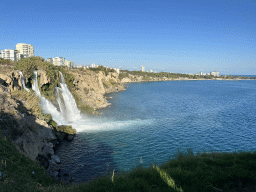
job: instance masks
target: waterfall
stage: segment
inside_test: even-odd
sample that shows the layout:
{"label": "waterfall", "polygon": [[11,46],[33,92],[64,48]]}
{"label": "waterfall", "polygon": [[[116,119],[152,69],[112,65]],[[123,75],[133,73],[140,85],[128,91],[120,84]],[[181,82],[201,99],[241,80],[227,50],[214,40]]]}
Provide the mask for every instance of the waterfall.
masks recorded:
{"label": "waterfall", "polygon": [[56,88],[56,92],[57,96],[56,99],[58,103],[60,110],[61,113],[64,117],[65,118],[67,119],[67,116],[65,104],[62,96],[62,89],[58,87],[54,87]]}
{"label": "waterfall", "polygon": [[32,88],[35,92],[37,96],[41,97],[40,91],[38,87],[37,76],[37,71],[34,71],[34,75],[33,80]]}
{"label": "waterfall", "polygon": [[29,92],[29,90],[30,89],[26,88],[23,74],[21,71],[17,71],[20,73],[21,77],[21,82],[24,89]]}
{"label": "waterfall", "polygon": [[53,120],[57,122],[58,125],[64,125],[68,123],[66,121],[62,115],[52,103],[42,96],[41,97],[40,91],[38,87],[37,76],[37,71],[34,71],[34,76],[33,80],[34,80],[32,87],[32,88],[35,92],[37,96],[39,96],[41,102],[41,106],[44,113],[47,113],[52,115]]}
{"label": "waterfall", "polygon": [[56,87],[56,99],[58,103],[60,111],[49,101],[41,95],[38,85],[37,76],[37,71],[34,71],[34,75],[32,88],[40,99],[41,103],[41,106],[44,113],[48,113],[52,115],[53,120],[57,122],[58,125],[62,125],[69,124],[81,118],[80,111],[77,107],[75,100],[68,88],[66,84],[63,76],[61,72],[60,71],[61,78],[60,87]]}
{"label": "waterfall", "polygon": [[[61,80],[60,84],[61,88],[62,96],[64,103],[65,107],[65,111],[63,108],[64,115],[63,113],[63,116],[67,117],[68,121],[70,121],[72,122],[81,118],[80,111],[77,107],[75,100],[68,88],[68,87],[65,83],[64,77],[63,76],[61,72],[59,72],[61,76]],[[58,103],[60,100],[61,102],[61,98],[57,98]],[[59,92],[57,90],[57,95],[61,96],[60,95]],[[61,105],[63,105],[63,101],[60,106],[60,102],[59,104],[61,109]]]}

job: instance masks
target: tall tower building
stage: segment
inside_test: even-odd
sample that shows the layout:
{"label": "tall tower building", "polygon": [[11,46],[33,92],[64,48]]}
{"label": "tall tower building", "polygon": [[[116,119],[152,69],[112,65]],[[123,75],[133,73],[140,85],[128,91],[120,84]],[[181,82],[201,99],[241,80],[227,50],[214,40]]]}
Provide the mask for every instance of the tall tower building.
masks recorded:
{"label": "tall tower building", "polygon": [[145,66],[141,66],[141,71],[144,72],[145,72]]}
{"label": "tall tower building", "polygon": [[34,46],[33,46],[29,44],[21,43],[17,43],[16,46],[16,50],[18,50],[24,57],[25,58],[29,57],[34,56]]}

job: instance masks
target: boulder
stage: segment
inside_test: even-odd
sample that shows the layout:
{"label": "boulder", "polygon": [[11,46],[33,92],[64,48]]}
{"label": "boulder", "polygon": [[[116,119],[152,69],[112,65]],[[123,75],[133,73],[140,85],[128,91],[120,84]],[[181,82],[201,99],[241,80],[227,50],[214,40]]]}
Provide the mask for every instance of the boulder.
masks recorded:
{"label": "boulder", "polygon": [[61,162],[59,157],[57,155],[53,155],[52,157],[51,155],[51,159],[56,163],[59,164]]}
{"label": "boulder", "polygon": [[52,143],[48,143],[43,147],[42,151],[42,155],[46,157],[53,156],[54,155],[53,144]]}

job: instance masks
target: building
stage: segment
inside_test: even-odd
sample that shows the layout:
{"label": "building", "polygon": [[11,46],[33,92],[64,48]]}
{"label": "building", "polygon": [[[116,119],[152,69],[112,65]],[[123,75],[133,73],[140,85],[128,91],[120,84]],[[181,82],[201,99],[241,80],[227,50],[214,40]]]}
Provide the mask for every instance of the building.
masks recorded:
{"label": "building", "polygon": [[215,71],[214,72],[210,72],[210,75],[217,77],[219,77],[219,72]]}
{"label": "building", "polygon": [[203,74],[203,72],[199,72],[199,75],[202,76]]}
{"label": "building", "polygon": [[21,55],[23,55],[24,58],[30,57],[34,56],[34,46],[33,46],[29,44],[22,43],[18,43],[17,45],[16,43],[16,50],[17,50],[19,51]]}
{"label": "building", "polygon": [[113,68],[119,75],[120,71],[119,68]]}
{"label": "building", "polygon": [[91,68],[98,68],[100,66],[96,64],[91,64]]}
{"label": "building", "polygon": [[150,73],[153,73],[153,71],[154,70],[150,69]]}
{"label": "building", "polygon": [[141,66],[141,71],[144,72],[145,72],[145,66]]}
{"label": "building", "polygon": [[65,64],[65,58],[61,57],[57,57],[53,58],[53,64],[56,66],[64,66]]}
{"label": "building", "polygon": [[20,54],[18,50],[8,49],[3,49],[5,50],[1,50],[1,58],[5,59],[9,59],[13,61],[18,61],[20,58]]}
{"label": "building", "polygon": [[52,64],[53,64],[53,59],[51,58],[47,58],[47,62],[48,62]]}
{"label": "building", "polygon": [[68,61],[70,60],[65,60],[65,66],[66,66],[70,68],[74,68],[74,62]]}

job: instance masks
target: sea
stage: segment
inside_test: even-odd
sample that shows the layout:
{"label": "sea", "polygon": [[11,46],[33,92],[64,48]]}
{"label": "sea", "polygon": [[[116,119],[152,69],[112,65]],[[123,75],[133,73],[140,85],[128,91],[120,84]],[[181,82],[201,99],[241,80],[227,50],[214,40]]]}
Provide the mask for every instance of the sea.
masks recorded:
{"label": "sea", "polygon": [[60,158],[62,162],[60,176],[63,179],[69,179],[75,182],[79,182],[90,181],[100,176],[109,174],[115,171],[116,174],[123,172],[130,171],[139,166],[148,167],[154,165],[162,165],[171,159],[176,157],[178,153],[182,152],[186,153],[189,148],[193,153],[214,152],[256,151],[256,80],[227,81],[207,80],[195,81],[171,81],[153,82],[133,83],[125,84],[127,90],[106,95],[109,99],[111,106],[97,111],[102,115],[92,115],[90,116],[82,114],[82,120],[75,123],[72,127],[77,130],[78,134],[72,142],[63,142],[58,148],[56,153]]}

